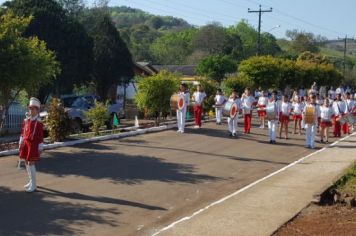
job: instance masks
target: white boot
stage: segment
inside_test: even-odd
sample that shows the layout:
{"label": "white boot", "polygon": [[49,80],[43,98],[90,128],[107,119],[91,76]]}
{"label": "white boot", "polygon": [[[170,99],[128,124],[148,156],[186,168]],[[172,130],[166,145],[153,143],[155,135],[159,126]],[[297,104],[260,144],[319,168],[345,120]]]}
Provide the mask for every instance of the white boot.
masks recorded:
{"label": "white boot", "polygon": [[31,183],[31,178],[30,169],[29,165],[26,165],[26,170],[29,178],[29,182],[25,185],[24,184],[24,188],[28,189],[30,187]]}
{"label": "white boot", "polygon": [[27,192],[34,192],[36,189],[37,188],[36,183],[36,170],[35,165],[30,165],[29,168],[30,169],[31,183],[29,187],[26,191]]}

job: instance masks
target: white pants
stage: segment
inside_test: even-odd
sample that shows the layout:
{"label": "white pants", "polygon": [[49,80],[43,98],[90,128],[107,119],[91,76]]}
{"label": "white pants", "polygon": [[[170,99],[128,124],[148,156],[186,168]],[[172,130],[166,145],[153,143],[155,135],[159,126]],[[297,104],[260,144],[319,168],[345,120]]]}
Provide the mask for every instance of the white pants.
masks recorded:
{"label": "white pants", "polygon": [[233,133],[234,135],[237,131],[237,125],[238,117],[237,115],[233,118],[228,117],[228,124],[229,132]]}
{"label": "white pants", "polygon": [[221,107],[222,108],[218,107],[220,108],[215,108],[216,117],[216,121],[217,123],[221,123],[222,114],[223,108]]}
{"label": "white pants", "polygon": [[305,124],[304,119],[302,119],[301,124],[301,128],[304,129],[305,129]]}
{"label": "white pants", "polygon": [[311,147],[314,148],[314,143],[316,131],[316,126],[317,128],[316,124],[305,124],[306,134],[306,145]]}
{"label": "white pants", "polygon": [[276,128],[278,124],[278,121],[276,120],[269,120],[268,123],[268,127],[270,140],[275,141],[276,139]]}
{"label": "white pants", "polygon": [[186,108],[181,109],[183,110],[177,110],[177,120],[178,130],[185,132],[184,131],[185,126],[186,112]]}

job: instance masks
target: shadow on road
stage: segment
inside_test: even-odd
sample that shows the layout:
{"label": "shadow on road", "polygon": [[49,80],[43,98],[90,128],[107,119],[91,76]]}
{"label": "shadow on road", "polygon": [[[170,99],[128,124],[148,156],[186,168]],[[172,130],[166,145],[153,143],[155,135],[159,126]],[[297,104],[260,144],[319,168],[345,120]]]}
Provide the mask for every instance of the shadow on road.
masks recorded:
{"label": "shadow on road", "polygon": [[110,216],[121,214],[117,210],[109,208],[99,209],[88,204],[73,204],[69,202],[57,202],[51,199],[51,196],[46,193],[40,192],[29,194],[23,191],[13,191],[5,187],[0,187],[0,235],[10,235],[14,236],[21,235],[63,235],[84,234],[80,230],[72,228],[68,225],[74,223],[88,225],[92,223],[103,224],[109,225],[113,227],[119,226]]}
{"label": "shadow on road", "polygon": [[[48,158],[44,157],[38,166],[38,171],[59,176],[75,175],[76,176],[84,176],[93,179],[101,179],[106,178],[116,182],[128,184],[136,184],[145,181],[178,182],[192,183],[193,184],[208,181],[217,181],[222,179],[217,177],[195,173],[194,165],[188,164],[173,163],[167,162],[163,159],[154,157],[138,155],[128,155],[120,153],[109,153],[97,152],[94,150],[84,150],[85,151],[75,153],[53,152],[45,153]],[[100,144],[96,144],[95,146],[96,150]]]}
{"label": "shadow on road", "polygon": [[74,200],[80,200],[97,202],[104,203],[121,205],[135,207],[141,208],[149,210],[167,210],[167,209],[155,206],[152,206],[136,202],[129,201],[118,199],[106,197],[102,197],[90,196],[78,193],[73,192],[69,193],[62,192],[52,189],[44,187],[39,187],[37,192],[41,192],[47,195],[60,196],[58,197],[68,198]]}

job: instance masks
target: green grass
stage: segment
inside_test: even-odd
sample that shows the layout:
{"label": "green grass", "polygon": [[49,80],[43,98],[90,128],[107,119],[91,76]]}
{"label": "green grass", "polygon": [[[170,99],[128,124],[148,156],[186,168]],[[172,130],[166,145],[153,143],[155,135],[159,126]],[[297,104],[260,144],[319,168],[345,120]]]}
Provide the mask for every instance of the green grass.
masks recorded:
{"label": "green grass", "polygon": [[344,176],[335,183],[336,188],[339,192],[344,193],[353,194],[351,195],[356,196],[356,163],[354,163],[353,167],[348,170]]}
{"label": "green grass", "polygon": [[[331,57],[342,58],[343,58],[343,52],[327,48],[324,47],[320,47],[320,54],[323,55]],[[351,59],[352,62],[356,63],[356,56],[351,55],[347,55],[347,58]]]}

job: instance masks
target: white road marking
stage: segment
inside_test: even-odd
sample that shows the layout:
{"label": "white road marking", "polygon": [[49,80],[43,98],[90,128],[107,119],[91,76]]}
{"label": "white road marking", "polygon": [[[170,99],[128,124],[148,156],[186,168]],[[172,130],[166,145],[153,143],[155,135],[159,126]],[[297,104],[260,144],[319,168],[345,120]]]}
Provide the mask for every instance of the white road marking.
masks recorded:
{"label": "white road marking", "polygon": [[178,220],[163,228],[152,234],[152,236],[156,236],[165,231],[172,228],[178,224],[182,222],[187,221],[198,215],[203,212],[210,208],[227,200],[245,191],[263,181],[270,178],[275,175],[286,170],[287,169],[299,163],[312,156],[325,150],[330,147],[334,146],[340,142],[356,134],[356,132],[353,133],[344,137],[321,149],[309,154],[305,156],[274,172],[252,183],[221,199],[212,203],[201,209],[193,213],[192,215],[184,217]]}

